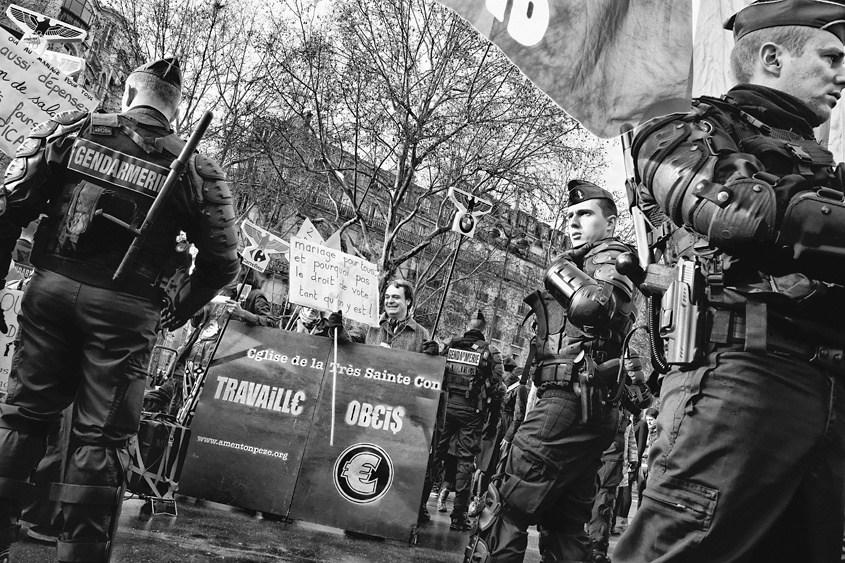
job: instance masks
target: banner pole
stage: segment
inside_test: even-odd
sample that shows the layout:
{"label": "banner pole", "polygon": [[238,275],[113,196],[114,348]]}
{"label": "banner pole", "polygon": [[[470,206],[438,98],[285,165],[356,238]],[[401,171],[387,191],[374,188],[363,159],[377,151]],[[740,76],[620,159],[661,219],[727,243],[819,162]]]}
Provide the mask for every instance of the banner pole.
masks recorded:
{"label": "banner pole", "polygon": [[330,446],[333,446],[333,442],[335,425],[336,395],[337,356],[338,338],[339,328],[335,327],[334,334],[334,342],[333,346],[334,352],[334,359],[332,367],[332,373],[333,377],[332,386],[332,400],[331,417],[330,440]]}
{"label": "banner pole", "polygon": [[458,235],[458,240],[454,252],[451,264],[448,273],[447,279],[444,286],[444,290],[442,295],[434,325],[431,331],[431,338],[435,338],[435,334],[437,329],[446,298],[453,274],[455,265],[460,247],[463,240],[463,235]]}

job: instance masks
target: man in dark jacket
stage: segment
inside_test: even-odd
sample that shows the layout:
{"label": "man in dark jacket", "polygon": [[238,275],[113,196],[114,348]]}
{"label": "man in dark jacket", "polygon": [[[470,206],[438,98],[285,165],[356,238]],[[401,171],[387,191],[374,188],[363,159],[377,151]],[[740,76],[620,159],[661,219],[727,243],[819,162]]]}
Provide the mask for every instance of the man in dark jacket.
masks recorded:
{"label": "man in dark jacket", "polygon": [[[170,165],[186,144],[171,131],[181,98],[181,71],[176,58],[166,58],[139,67],[127,78],[121,114],[62,113],[33,129],[7,169],[0,205],[0,271],[7,271],[10,254],[22,226],[44,212],[30,258],[36,269],[23,300],[20,317],[21,337],[10,376],[8,397],[0,407],[0,563],[8,561],[10,543],[16,539],[21,504],[33,486],[27,480],[44,452],[44,438],[58,427],[62,411],[74,401],[74,414],[64,481],[53,487],[53,498],[62,502],[63,528],[57,546],[58,561],[107,562],[110,556],[129,466],[127,440],[138,431],[149,355],[160,320],[168,329],[183,324],[238,274],[232,198],[218,164],[199,154],[191,156],[185,173],[162,208],[131,268],[115,282],[114,275],[134,237],[126,225],[139,225],[165,181]],[[175,254],[180,230],[198,249],[193,273],[176,287],[167,283],[168,265]],[[168,308],[161,312],[165,287],[171,290]]]}
{"label": "man in dark jacket", "polygon": [[[666,116],[645,124],[633,142],[633,157],[642,185],[639,194],[645,211],[667,240],[663,256],[682,273],[690,299],[664,308],[662,333],[670,337],[666,360],[673,368],[663,377],[656,438],[649,453],[648,485],[635,518],[615,549],[615,563],[678,562],[798,561],[816,563],[839,560],[843,525],[845,468],[845,378],[843,315],[845,311],[845,213],[842,163],[836,168],[832,154],[815,141],[813,129],[828,120],[845,84],[845,5],[839,2],[803,0],[753,2],[727,21],[736,41],[730,62],[739,84],[724,97],[695,99],[691,113]],[[697,340],[679,347],[671,325],[682,323],[690,303],[708,323],[699,325]]]}

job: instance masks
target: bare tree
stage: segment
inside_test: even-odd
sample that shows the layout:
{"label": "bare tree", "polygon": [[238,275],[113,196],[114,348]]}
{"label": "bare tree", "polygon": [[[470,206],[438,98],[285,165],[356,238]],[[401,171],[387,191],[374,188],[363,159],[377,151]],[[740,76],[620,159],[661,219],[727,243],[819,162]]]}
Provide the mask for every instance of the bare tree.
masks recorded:
{"label": "bare tree", "polygon": [[[562,161],[583,167],[588,176],[600,153],[575,120],[571,119],[517,71],[495,48],[455,15],[429,0],[340,0],[321,13],[324,4],[300,0],[289,0],[275,17],[276,27],[287,32],[267,42],[268,73],[274,73],[279,115],[294,116],[312,139],[304,144],[301,136],[281,136],[293,158],[305,169],[331,177],[326,193],[345,213],[334,216],[337,228],[354,230],[362,254],[378,264],[383,283],[411,259],[421,264],[429,247],[442,245],[442,236],[449,231],[453,209],[444,196],[451,185],[479,195],[509,202],[535,189],[545,166]],[[436,247],[427,257],[441,259]]]}

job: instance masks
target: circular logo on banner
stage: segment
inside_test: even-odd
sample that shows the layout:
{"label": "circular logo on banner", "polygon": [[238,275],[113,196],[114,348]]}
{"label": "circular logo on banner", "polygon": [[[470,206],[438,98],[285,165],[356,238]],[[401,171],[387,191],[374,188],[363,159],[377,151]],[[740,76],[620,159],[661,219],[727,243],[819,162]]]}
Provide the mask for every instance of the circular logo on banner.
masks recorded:
{"label": "circular logo on banner", "polygon": [[392,461],[384,449],[375,444],[354,444],[344,450],[337,459],[334,466],[333,477],[334,483],[339,493],[348,500],[357,504],[365,504],[373,502],[383,497],[389,489],[392,483],[394,475],[394,469]]}

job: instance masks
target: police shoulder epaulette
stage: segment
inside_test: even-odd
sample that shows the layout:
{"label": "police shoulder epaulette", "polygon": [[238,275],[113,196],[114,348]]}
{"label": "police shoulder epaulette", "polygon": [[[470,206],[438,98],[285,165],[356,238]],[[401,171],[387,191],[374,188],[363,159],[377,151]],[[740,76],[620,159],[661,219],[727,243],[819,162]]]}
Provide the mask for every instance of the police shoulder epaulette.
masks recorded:
{"label": "police shoulder epaulette", "polygon": [[119,127],[118,114],[103,114],[95,113],[91,115],[91,133],[95,135],[106,136],[113,136],[116,129]]}

